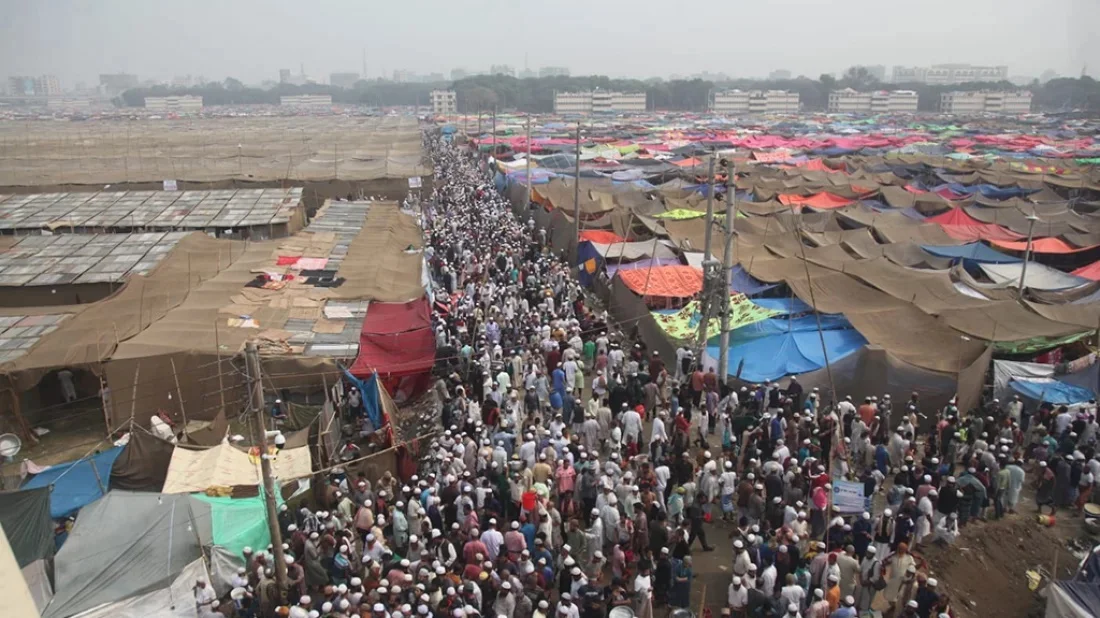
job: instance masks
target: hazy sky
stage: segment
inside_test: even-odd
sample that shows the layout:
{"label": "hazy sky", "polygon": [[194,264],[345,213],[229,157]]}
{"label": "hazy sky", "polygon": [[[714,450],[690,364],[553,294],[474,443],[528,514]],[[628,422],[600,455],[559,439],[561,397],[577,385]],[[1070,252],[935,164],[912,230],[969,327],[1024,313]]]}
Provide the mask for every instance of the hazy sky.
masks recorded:
{"label": "hazy sky", "polygon": [[360,71],[365,48],[369,77],[390,76],[395,69],[449,74],[451,68],[486,69],[494,62],[523,68],[525,52],[531,69],[546,65],[567,66],[575,74],[645,77],[712,71],[739,77],[762,76],[778,68],[814,77],[855,64],[924,65],[936,63],[1007,64],[1011,75],[1037,75],[1048,68],[1075,77],[1086,63],[1092,76],[1100,76],[1100,0],[929,0],[902,2],[887,0],[755,0],[699,2],[636,0],[609,3],[578,0],[186,0],[8,0],[0,3],[0,76],[56,74],[67,88],[79,81],[95,84],[98,73],[127,72],[158,80],[191,73],[218,80],[231,75],[251,83],[277,78],[279,68],[297,69],[303,63],[308,76],[325,79],[334,71]]}

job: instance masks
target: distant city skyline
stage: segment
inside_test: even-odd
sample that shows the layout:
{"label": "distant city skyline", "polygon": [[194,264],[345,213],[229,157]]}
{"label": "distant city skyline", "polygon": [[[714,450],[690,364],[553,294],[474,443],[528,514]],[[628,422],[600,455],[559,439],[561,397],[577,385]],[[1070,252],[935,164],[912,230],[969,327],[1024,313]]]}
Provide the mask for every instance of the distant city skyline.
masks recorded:
{"label": "distant city skyline", "polygon": [[[552,66],[519,69],[507,64],[494,64],[485,69],[452,68],[446,72],[436,71],[422,74],[410,69],[394,69],[389,75],[365,76],[359,72],[336,70],[308,74],[303,64],[296,70],[281,67],[262,80],[244,83],[251,86],[270,86],[274,84],[304,85],[310,83],[349,88],[362,79],[414,83],[444,83],[481,75],[506,75],[522,79],[573,74],[568,67]],[[32,75],[11,75],[6,78],[6,94],[39,96],[95,90],[102,94],[116,94],[127,86],[155,84],[181,88],[197,87],[212,81],[222,82],[226,79],[240,79],[232,74],[214,79],[192,74],[174,75],[170,78],[137,75],[124,73],[100,73],[89,80],[74,84],[63,83],[54,74]],[[1006,65],[994,67],[1002,70],[995,76],[980,80],[955,79],[942,73],[938,78],[926,78],[929,67],[910,67],[857,64],[824,74],[840,79],[849,68],[864,68],[876,79],[884,84],[918,82],[945,85],[974,81],[1008,80],[1018,85],[1025,85],[1036,79],[1044,82],[1062,75],[1048,68],[1037,75],[1019,75],[1011,73]],[[720,82],[739,80],[783,80],[801,77],[789,70],[778,68],[763,76],[735,76],[722,72],[676,73],[664,76],[634,77],[607,76],[613,79],[666,80],[693,79]],[[990,73],[991,67],[978,67],[964,63],[952,63],[934,66],[962,68],[967,67],[987,69],[986,73],[972,72],[976,75]],[[905,71],[901,79],[897,79],[899,69]],[[821,75],[806,76],[817,80]],[[964,69],[959,74],[968,74]]]}
{"label": "distant city skyline", "polygon": [[[1083,66],[1100,67],[1100,50],[1094,28],[1100,21],[1100,3],[1095,0],[1051,0],[1040,7],[1024,0],[927,0],[918,11],[870,0],[851,0],[834,11],[823,11],[817,0],[786,0],[708,7],[706,20],[688,20],[655,0],[638,0],[626,7],[573,0],[561,0],[550,15],[536,3],[515,3],[500,11],[476,0],[441,3],[436,0],[407,0],[401,3],[370,3],[330,0],[303,3],[291,0],[193,0],[183,5],[162,0],[145,0],[138,10],[131,0],[52,0],[48,2],[11,2],[0,4],[0,76],[56,76],[63,87],[96,82],[99,73],[125,73],[164,82],[188,73],[218,80],[230,76],[251,84],[275,81],[278,69],[304,66],[307,74],[325,82],[330,73],[356,72],[371,80],[398,71],[449,76],[452,69],[489,70],[492,65],[509,65],[518,73],[545,67],[568,67],[573,74],[643,79],[658,76],[724,73],[732,77],[765,77],[780,70],[813,78],[855,65],[928,66],[950,62],[1010,66],[1013,75],[1039,75],[1049,69],[1068,76],[1079,76]],[[565,36],[584,45],[559,44]],[[777,40],[771,24],[780,25],[781,37]],[[732,50],[762,50],[758,53],[736,53]],[[502,45],[500,33],[510,36]]]}

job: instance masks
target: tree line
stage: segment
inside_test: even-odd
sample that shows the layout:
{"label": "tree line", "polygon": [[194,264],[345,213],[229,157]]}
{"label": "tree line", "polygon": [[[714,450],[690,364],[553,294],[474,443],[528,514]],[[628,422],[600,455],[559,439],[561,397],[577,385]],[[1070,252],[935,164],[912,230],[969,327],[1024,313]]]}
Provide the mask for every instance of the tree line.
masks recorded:
{"label": "tree line", "polygon": [[[190,88],[160,86],[127,90],[115,100],[119,106],[141,107],[146,96],[201,95],[206,106],[241,104],[278,104],[280,96],[303,94],[329,94],[336,104],[378,106],[430,105],[430,91],[438,89],[455,89],[460,113],[488,112],[494,109],[539,113],[553,112],[554,93],[599,89],[632,93],[645,92],[649,110],[705,111],[714,92],[729,89],[753,90],[776,89],[798,92],[803,111],[825,111],[830,91],[849,87],[858,90],[900,89],[917,91],[919,98],[919,110],[931,112],[938,110],[941,93],[958,90],[1013,90],[1021,88],[1007,82],[979,82],[948,86],[936,86],[920,83],[885,84],[879,82],[862,67],[852,67],[839,79],[827,74],[814,79],[803,76],[786,80],[760,80],[742,79],[720,82],[697,79],[615,79],[605,76],[561,76],[520,79],[503,75],[480,75],[451,82],[429,83],[403,83],[380,80],[360,80],[351,89],[315,84],[299,86],[284,84],[268,89],[248,87],[234,78]],[[1062,112],[1076,110],[1100,112],[1100,83],[1090,77],[1054,79],[1042,84],[1035,82],[1025,88],[1033,92],[1033,103],[1035,111]]]}

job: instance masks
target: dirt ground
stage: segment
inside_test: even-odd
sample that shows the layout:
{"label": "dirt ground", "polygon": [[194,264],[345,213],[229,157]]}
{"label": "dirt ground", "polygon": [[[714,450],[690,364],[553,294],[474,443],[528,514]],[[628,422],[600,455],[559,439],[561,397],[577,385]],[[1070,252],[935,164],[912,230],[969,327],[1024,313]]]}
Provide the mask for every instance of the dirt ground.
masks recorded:
{"label": "dirt ground", "polygon": [[47,434],[40,436],[38,444],[25,443],[13,462],[4,464],[0,469],[4,482],[4,487],[10,489],[10,483],[17,483],[18,475],[21,463],[28,459],[39,465],[46,466],[79,459],[87,455],[94,449],[104,450],[111,447],[111,443],[105,440],[106,429],[101,406],[97,400],[94,405],[72,404],[59,408],[56,415],[39,425],[50,430]]}
{"label": "dirt ground", "polygon": [[[1060,514],[1054,528],[1043,527],[1036,520],[1033,507],[1027,506],[1022,512],[997,521],[972,523],[965,528],[954,546],[932,546],[921,552],[929,565],[930,575],[938,579],[944,591],[950,595],[954,609],[960,618],[996,616],[1010,617],[1042,616],[1045,602],[1040,592],[1033,592],[1029,589],[1026,573],[1030,568],[1040,570],[1044,575],[1056,572],[1055,579],[1063,579],[1070,576],[1081,560],[1067,546],[1080,537],[1082,530],[1081,518],[1064,513]],[[1086,546],[1094,541],[1084,540]]]}

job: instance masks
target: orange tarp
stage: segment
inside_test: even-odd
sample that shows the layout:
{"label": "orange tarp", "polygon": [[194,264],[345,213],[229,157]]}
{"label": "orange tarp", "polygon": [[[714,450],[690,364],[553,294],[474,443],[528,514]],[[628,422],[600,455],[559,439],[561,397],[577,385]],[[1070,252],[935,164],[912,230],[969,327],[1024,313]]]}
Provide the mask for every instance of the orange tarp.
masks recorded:
{"label": "orange tarp", "polygon": [[794,194],[782,194],[778,195],[778,200],[785,205],[804,205],[822,209],[830,209],[842,207],[852,204],[855,200],[845,198],[826,192],[822,192],[813,195],[805,196]]}
{"label": "orange tarp", "polygon": [[785,150],[780,151],[766,152],[754,152],[753,155],[754,159],[760,162],[769,163],[782,162],[791,158],[790,152]]}
{"label": "orange tarp", "polygon": [[670,163],[676,166],[683,167],[690,167],[699,165],[703,163],[703,161],[697,158],[690,158],[678,161],[670,161]]}
{"label": "orange tarp", "polygon": [[602,244],[614,244],[626,242],[626,240],[611,231],[601,230],[589,230],[580,232],[580,241],[589,241]]}
{"label": "orange tarp", "polygon": [[822,171],[831,173],[844,170],[835,170],[827,166],[822,159],[811,159],[802,163],[797,163],[796,166],[802,169],[816,171]]}
{"label": "orange tarp", "polygon": [[703,282],[702,269],[683,265],[671,265],[618,271],[617,276],[633,291],[643,296],[655,296],[685,298],[693,296],[702,290]]}
{"label": "orange tarp", "polygon": [[[1080,252],[1090,250],[1097,247],[1098,245],[1079,248],[1069,244],[1060,238],[1052,237],[1033,239],[1031,243],[1031,250],[1036,253],[1044,253],[1063,254]],[[1021,241],[992,241],[994,245],[1007,249],[1022,252],[1027,250],[1027,240]]]}

